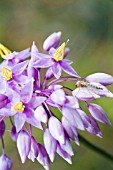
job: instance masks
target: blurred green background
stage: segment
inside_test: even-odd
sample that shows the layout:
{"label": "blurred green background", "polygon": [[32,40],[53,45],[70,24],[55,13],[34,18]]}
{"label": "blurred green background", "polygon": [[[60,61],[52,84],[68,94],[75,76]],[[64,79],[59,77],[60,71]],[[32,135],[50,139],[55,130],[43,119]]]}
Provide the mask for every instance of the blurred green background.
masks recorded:
{"label": "blurred green background", "polygon": [[[79,74],[83,77],[92,73],[97,72],[105,72],[113,75],[113,0],[56,0],[58,1],[50,0],[31,0],[33,1],[25,0],[20,1],[18,0],[0,0],[0,42],[12,50],[19,51],[31,46],[33,40],[36,41],[38,47],[42,51],[42,44],[46,37],[52,33],[58,31],[62,31],[62,42],[70,39],[68,45],[71,51],[68,58],[75,61],[74,62],[73,66]],[[72,159],[73,161],[73,165],[69,165],[61,158],[57,155],[53,164],[51,164],[51,170],[59,169],[60,170],[113,170],[113,163],[97,154],[87,148],[81,143],[80,147],[78,147],[72,142],[75,154]],[[38,170],[43,170],[43,168],[38,162],[32,163],[31,161],[27,161],[24,165],[21,164],[16,147],[16,144],[11,141],[10,136],[8,130],[5,134],[5,139],[6,153],[10,156],[13,161],[13,166],[12,170]],[[82,135],[89,140],[89,141],[102,148],[113,155],[113,127],[108,127],[105,125],[99,124],[103,135],[102,139],[91,135],[86,132],[82,132]],[[96,100],[106,111],[111,122],[113,125],[113,99],[103,99]],[[38,141],[42,141],[42,133],[35,130],[35,135]],[[113,85],[110,88],[113,93]],[[7,125],[7,130],[10,129],[9,125]]]}

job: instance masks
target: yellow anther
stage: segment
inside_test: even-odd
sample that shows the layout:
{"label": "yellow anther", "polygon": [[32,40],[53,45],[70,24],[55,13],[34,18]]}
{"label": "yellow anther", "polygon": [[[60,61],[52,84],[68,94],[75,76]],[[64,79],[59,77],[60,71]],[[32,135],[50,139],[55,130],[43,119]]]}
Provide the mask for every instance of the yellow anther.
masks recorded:
{"label": "yellow anther", "polygon": [[5,67],[2,67],[2,76],[7,80],[11,80],[12,78],[12,72],[9,68]]}
{"label": "yellow anther", "polygon": [[18,112],[23,112],[25,108],[25,107],[22,102],[18,102],[15,104],[16,105],[12,107],[11,110]]}
{"label": "yellow anther", "polygon": [[65,41],[56,51],[54,55],[54,60],[58,62],[59,61],[63,59],[64,57],[64,52],[66,44]]}
{"label": "yellow anther", "polygon": [[11,53],[11,51],[3,45],[0,43],[0,55],[4,60],[7,56],[7,55]]}

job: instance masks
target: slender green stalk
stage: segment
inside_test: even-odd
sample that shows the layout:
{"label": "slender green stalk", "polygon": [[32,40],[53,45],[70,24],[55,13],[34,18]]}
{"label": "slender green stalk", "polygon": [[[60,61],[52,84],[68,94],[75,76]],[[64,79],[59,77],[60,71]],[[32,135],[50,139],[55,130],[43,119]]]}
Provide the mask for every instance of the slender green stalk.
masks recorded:
{"label": "slender green stalk", "polygon": [[104,150],[98,147],[91,143],[79,134],[79,139],[81,143],[92,150],[101,155],[109,160],[113,162],[113,155],[112,155],[108,153]]}

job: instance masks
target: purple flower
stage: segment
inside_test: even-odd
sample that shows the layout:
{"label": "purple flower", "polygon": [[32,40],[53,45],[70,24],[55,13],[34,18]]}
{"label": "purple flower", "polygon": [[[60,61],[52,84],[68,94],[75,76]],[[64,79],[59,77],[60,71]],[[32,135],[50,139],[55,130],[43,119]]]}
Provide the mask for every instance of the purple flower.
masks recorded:
{"label": "purple flower", "polygon": [[9,157],[5,156],[7,155],[2,155],[0,158],[0,170],[11,170],[12,166],[12,162]]}
{"label": "purple flower", "polygon": [[97,82],[105,86],[112,84],[113,84],[113,76],[110,75],[105,73],[96,73],[92,74],[86,77],[85,80],[89,82]]}
{"label": "purple flower", "polygon": [[46,37],[48,38],[44,41],[43,46],[44,51],[49,51],[51,47],[52,47],[56,48],[58,45],[60,41],[61,33],[62,32],[55,32],[52,34],[48,37]]}
{"label": "purple flower", "polygon": [[14,89],[14,90],[18,91],[19,87],[18,88],[18,84],[22,86],[24,84],[29,80],[27,76],[23,75],[23,73],[25,70],[28,64],[28,61],[24,61],[22,62],[17,64],[13,66],[10,66],[10,68],[7,64],[3,66],[2,66],[0,74],[1,87],[2,89],[0,91],[1,93],[5,93],[7,89],[7,88],[11,88],[13,85]]}
{"label": "purple flower", "polygon": [[29,78],[33,78],[32,77],[36,80],[37,74],[37,70],[33,67],[33,63],[37,61],[38,60],[39,60],[37,57],[37,56],[39,52],[39,51],[34,41],[31,48],[31,58],[28,65],[27,72]]}
{"label": "purple flower", "polygon": [[58,119],[53,116],[51,118],[50,116],[49,123],[49,130],[51,134],[55,139],[59,141],[59,143],[64,144],[66,139],[65,138],[65,134],[64,129],[61,123]]}
{"label": "purple flower", "polygon": [[53,138],[49,131],[49,129],[46,129],[44,133],[44,144],[47,152],[52,163],[54,160],[54,158],[56,153],[57,145],[57,140],[56,142],[55,138]]}
{"label": "purple flower", "polygon": [[19,94],[13,91],[12,90],[8,91],[8,96],[9,94],[10,101],[6,106],[5,108],[0,109],[0,115],[5,116],[10,116],[14,115],[14,119],[16,128],[16,131],[19,132],[22,128],[25,122],[25,121],[41,129],[42,129],[42,125],[41,124],[38,120],[37,115],[38,114],[34,112],[34,108],[35,108],[41,105],[46,99],[45,97],[41,96],[32,96],[33,94],[33,80],[30,80],[22,89],[21,87],[21,92]]}
{"label": "purple flower", "polygon": [[66,151],[68,155],[69,154],[71,156],[75,155],[74,154],[73,149],[72,149],[70,141],[68,136],[66,136],[65,144],[60,144],[61,149],[65,151],[65,153]]}
{"label": "purple flower", "polygon": [[62,113],[65,118],[69,121],[70,125],[71,125],[76,128],[82,130],[84,130],[84,127],[83,122],[80,115],[79,116],[79,111],[78,113],[77,109],[75,109],[67,107],[64,106],[62,109]]}
{"label": "purple flower", "polygon": [[14,124],[11,130],[10,135],[12,139],[12,140],[16,142],[18,137],[18,134],[16,130],[16,126],[15,128]]}
{"label": "purple flower", "polygon": [[78,133],[76,127],[71,124],[65,117],[64,115],[62,118],[62,124],[69,138],[71,138],[78,146],[79,144],[78,137]]}
{"label": "purple flower", "polygon": [[61,148],[59,144],[57,147],[57,153],[70,164],[72,164],[71,157],[68,153]]}
{"label": "purple flower", "polygon": [[100,129],[95,119],[89,115],[84,112],[83,110],[79,109],[76,110],[79,112],[79,113],[83,121],[84,126],[86,130],[90,133],[99,137],[102,138],[102,132],[101,134]]}
{"label": "purple flower", "polygon": [[46,150],[44,146],[38,143],[39,152],[38,155],[37,159],[40,164],[47,170],[49,170],[50,162],[50,160]]}
{"label": "purple flower", "polygon": [[108,119],[107,114],[105,112],[99,105],[95,104],[88,104],[88,109],[91,114],[94,118],[100,122],[105,123],[103,124],[111,125],[111,124]]}
{"label": "purple flower", "polygon": [[62,44],[61,45],[58,49],[56,49],[52,48],[50,51],[50,55],[38,53],[37,56],[37,57],[41,59],[37,61],[35,61],[33,66],[36,68],[44,68],[51,67],[52,69],[52,71],[55,77],[58,79],[61,75],[62,70],[63,70],[67,73],[75,77],[80,77],[76,72],[70,65],[72,62],[68,60],[64,59],[65,52],[65,48],[66,44],[64,43]]}
{"label": "purple flower", "polygon": [[26,163],[25,162],[30,151],[31,145],[31,141],[30,137],[25,131],[21,131],[21,133],[20,131],[17,139],[17,146],[18,150],[22,163]]}
{"label": "purple flower", "polygon": [[30,159],[34,162],[37,158],[39,153],[39,148],[37,143],[35,139],[33,138],[35,137],[31,137],[31,146],[30,151],[28,157]]}

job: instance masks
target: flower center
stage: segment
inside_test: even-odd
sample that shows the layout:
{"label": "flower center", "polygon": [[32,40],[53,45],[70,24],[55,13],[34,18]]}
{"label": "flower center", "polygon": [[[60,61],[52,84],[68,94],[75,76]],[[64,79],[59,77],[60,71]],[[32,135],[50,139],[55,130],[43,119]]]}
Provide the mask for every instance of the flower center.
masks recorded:
{"label": "flower center", "polygon": [[1,43],[0,45],[0,54],[3,59],[4,59],[8,56],[7,55],[11,53],[11,51],[3,45]]}
{"label": "flower center", "polygon": [[9,68],[5,67],[2,67],[2,76],[7,80],[11,80],[12,78],[12,72]]}
{"label": "flower center", "polygon": [[54,55],[54,60],[58,62],[59,61],[63,59],[64,57],[64,52],[66,44],[65,41],[56,51]]}
{"label": "flower center", "polygon": [[22,102],[18,102],[15,104],[16,105],[11,108],[13,111],[19,112],[23,112],[25,108],[25,107]]}

